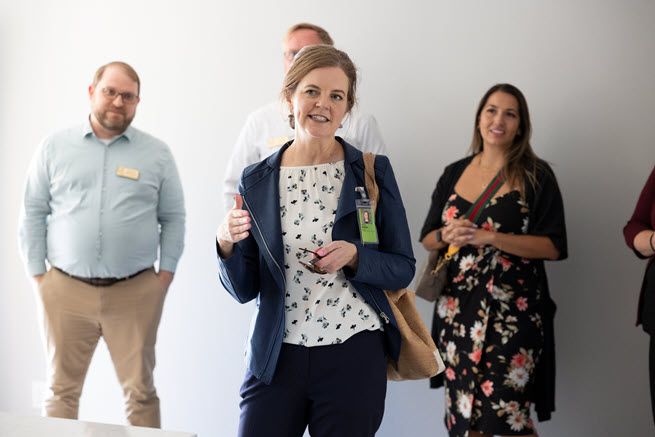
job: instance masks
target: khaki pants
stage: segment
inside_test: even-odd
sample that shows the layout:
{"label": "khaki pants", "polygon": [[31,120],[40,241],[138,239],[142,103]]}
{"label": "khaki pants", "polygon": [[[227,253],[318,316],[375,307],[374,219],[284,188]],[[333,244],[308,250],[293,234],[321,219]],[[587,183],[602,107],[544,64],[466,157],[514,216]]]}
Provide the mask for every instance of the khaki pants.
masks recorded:
{"label": "khaki pants", "polygon": [[79,401],[88,367],[100,337],[105,340],[124,394],[127,418],[130,424],[135,426],[160,427],[160,415],[159,402],[153,382],[156,336],[165,297],[166,291],[153,270],[148,270],[135,277],[107,287],[95,287],[71,278],[55,269],[50,269],[38,286],[40,307],[39,312],[42,318],[48,367],[48,382],[51,393],[43,405],[46,416],[76,419],[78,415]]}

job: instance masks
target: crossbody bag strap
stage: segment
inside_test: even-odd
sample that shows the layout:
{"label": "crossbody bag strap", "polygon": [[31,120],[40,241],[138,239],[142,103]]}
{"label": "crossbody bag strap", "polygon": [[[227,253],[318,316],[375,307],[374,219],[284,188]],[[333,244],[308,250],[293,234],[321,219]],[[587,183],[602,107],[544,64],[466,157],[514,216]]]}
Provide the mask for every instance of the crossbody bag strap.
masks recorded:
{"label": "crossbody bag strap", "polygon": [[[481,213],[498,191],[504,182],[501,170],[492,180],[465,214],[463,217],[474,223],[476,223]],[[432,273],[435,274],[444,267],[453,256],[458,252],[460,248],[455,246],[449,245],[445,255],[443,257],[436,265]]]}
{"label": "crossbody bag strap", "polygon": [[467,219],[473,223],[476,223],[481,213],[498,191],[504,182],[502,175],[502,169],[492,180],[464,215],[463,218]]}

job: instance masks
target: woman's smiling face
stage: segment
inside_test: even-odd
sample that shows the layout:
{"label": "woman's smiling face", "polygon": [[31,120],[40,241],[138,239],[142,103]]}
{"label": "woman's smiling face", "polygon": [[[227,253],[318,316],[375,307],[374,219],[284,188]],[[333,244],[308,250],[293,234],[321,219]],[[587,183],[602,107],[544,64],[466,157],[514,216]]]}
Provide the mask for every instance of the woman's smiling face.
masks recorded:
{"label": "woman's smiling face", "polygon": [[295,128],[298,134],[305,135],[314,138],[333,138],[348,110],[347,94],[349,87],[349,79],[340,67],[324,67],[311,70],[299,83],[289,102],[295,119]]}
{"label": "woman's smiling face", "polygon": [[512,144],[517,134],[520,121],[518,100],[510,94],[501,91],[497,91],[489,96],[479,116],[478,127],[483,141],[483,145],[496,145],[506,149]]}

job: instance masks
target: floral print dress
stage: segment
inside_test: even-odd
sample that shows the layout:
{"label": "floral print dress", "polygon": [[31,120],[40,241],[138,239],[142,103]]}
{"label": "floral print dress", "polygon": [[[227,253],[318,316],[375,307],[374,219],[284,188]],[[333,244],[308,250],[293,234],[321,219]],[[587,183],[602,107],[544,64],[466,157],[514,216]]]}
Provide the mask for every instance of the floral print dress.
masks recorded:
{"label": "floral print dress", "polygon": [[[530,392],[535,366],[540,356],[543,343],[543,331],[537,303],[541,300],[536,266],[533,261],[503,252],[492,246],[477,247],[465,246],[453,257],[448,265],[449,284],[437,302],[438,345],[446,360],[445,383],[446,407],[445,422],[451,436],[467,436],[469,430],[498,435],[527,435],[535,432],[530,417],[531,396]],[[511,191],[492,200],[482,212],[476,224],[487,230],[515,234],[527,234],[529,207],[517,191]],[[452,193],[445,206],[442,215],[443,222],[464,215],[471,205],[470,201]]]}

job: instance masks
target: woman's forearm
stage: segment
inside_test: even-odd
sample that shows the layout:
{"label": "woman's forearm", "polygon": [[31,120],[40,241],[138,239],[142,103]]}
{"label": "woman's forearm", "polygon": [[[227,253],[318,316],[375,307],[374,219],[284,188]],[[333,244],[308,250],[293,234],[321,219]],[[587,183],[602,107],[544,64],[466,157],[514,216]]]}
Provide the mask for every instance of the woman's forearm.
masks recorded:
{"label": "woman's forearm", "polygon": [[436,236],[437,232],[442,229],[435,229],[427,234],[421,241],[424,248],[428,251],[439,250],[447,246],[447,244],[443,241],[438,241]]}
{"label": "woman's forearm", "polygon": [[525,258],[534,259],[544,259],[555,260],[559,258],[559,252],[550,238],[545,236],[523,235],[517,235],[498,232],[480,231],[488,233],[488,243],[504,252]]}

